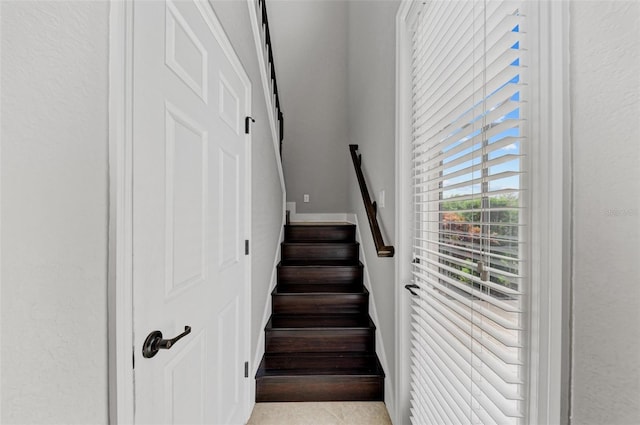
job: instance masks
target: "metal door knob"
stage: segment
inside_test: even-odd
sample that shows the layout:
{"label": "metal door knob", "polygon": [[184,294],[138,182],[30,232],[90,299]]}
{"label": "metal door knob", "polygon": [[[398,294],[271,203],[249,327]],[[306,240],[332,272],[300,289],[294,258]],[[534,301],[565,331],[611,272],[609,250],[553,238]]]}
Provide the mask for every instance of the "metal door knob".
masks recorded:
{"label": "metal door knob", "polygon": [[185,331],[181,334],[171,339],[163,339],[163,335],[161,331],[157,330],[150,333],[147,337],[143,345],[142,349],[143,357],[148,358],[154,357],[160,349],[169,349],[178,341],[182,338],[191,333],[191,326],[185,326]]}

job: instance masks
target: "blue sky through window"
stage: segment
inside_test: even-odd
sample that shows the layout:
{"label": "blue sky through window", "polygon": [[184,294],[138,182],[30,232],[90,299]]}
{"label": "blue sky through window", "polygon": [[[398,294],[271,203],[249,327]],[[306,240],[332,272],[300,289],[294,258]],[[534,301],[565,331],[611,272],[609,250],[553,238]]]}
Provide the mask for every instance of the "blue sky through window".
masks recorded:
{"label": "blue sky through window", "polygon": [[[482,173],[480,166],[482,161],[482,137],[479,137],[483,130],[479,128],[445,147],[442,151],[444,154],[467,143],[475,137],[479,138],[472,145],[446,158],[443,162],[444,167],[443,176],[454,174],[470,168],[465,174],[453,176],[443,181],[443,198],[449,198],[464,195],[477,194],[481,191],[480,184],[472,184],[472,181],[479,179]],[[513,125],[506,124],[505,130],[488,138],[488,161],[496,160],[498,163],[489,167],[489,176],[496,176],[501,173],[520,172],[520,163],[521,147],[519,139],[521,135],[519,126],[520,112],[520,92],[518,89],[506,102],[513,102],[513,109],[489,123],[486,128],[513,120]],[[489,191],[520,188],[520,175],[507,175],[506,177],[489,181]],[[521,82],[519,74],[491,93],[482,101],[460,115],[460,119],[474,109],[482,108],[485,102],[500,94],[509,85],[517,85]],[[455,139],[455,134],[460,133],[470,125],[478,126],[491,113],[498,107],[504,105],[504,102],[474,117],[470,122],[448,134],[446,137]],[[514,67],[520,67],[520,59],[516,58],[511,64]],[[519,40],[511,48],[517,50],[521,49]],[[460,163],[460,158],[473,154],[466,160]],[[502,147],[495,149],[496,143],[503,143]],[[515,26],[512,31],[519,32],[519,26]],[[455,161],[450,167],[446,165]],[[509,139],[513,142],[505,144]]]}

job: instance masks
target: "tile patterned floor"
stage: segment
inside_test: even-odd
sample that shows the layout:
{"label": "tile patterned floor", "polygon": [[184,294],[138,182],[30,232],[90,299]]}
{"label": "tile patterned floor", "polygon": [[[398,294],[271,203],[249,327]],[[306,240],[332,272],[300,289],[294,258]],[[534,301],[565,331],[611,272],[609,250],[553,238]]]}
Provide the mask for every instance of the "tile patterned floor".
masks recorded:
{"label": "tile patterned floor", "polygon": [[302,403],[257,403],[247,425],[392,425],[384,403],[380,402],[304,402]]}

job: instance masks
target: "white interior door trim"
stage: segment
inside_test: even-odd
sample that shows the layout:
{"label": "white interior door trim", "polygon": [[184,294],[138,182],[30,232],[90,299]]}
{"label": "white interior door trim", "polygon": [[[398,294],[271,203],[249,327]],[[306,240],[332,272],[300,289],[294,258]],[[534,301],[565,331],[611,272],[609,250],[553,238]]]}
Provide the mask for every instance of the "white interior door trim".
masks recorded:
{"label": "white interior door trim", "polygon": [[395,386],[396,390],[395,412],[390,412],[395,424],[409,424],[410,390],[410,294],[403,288],[412,278],[410,265],[412,252],[411,248],[412,244],[411,228],[412,216],[412,198],[411,187],[405,183],[411,179],[411,154],[408,142],[411,138],[411,80],[406,76],[410,75],[410,41],[406,23],[406,19],[412,5],[412,1],[402,1],[396,16],[396,143],[395,147],[396,167],[395,171],[396,207],[395,233],[396,237],[395,274],[395,317],[396,331],[395,356],[396,378]]}
{"label": "white interior door trim", "polygon": [[134,420],[133,330],[132,262],[132,123],[133,19],[133,1],[110,0],[109,74],[109,238],[108,285],[109,391],[109,424],[132,424]]}
{"label": "white interior door trim", "polygon": [[571,129],[569,58],[569,2],[528,2],[529,14],[533,19],[532,31],[536,32],[531,50],[531,114],[534,119],[531,128],[531,139],[536,141],[531,150],[531,193],[529,201],[532,208],[530,238],[531,263],[530,270],[533,291],[530,297],[530,328],[539,330],[529,341],[531,360],[538,374],[532,373],[529,391],[529,418],[531,424],[564,424],[570,422],[571,315],[572,202]]}
{"label": "white interior door trim", "polygon": [[[114,424],[134,424],[133,311],[133,271],[132,264],[133,247],[132,150],[133,88],[133,0],[110,0],[109,57],[109,226],[108,299],[109,377],[109,423]],[[247,73],[210,5],[204,2],[195,2],[245,87],[245,116],[251,116],[252,85]],[[251,310],[251,255],[247,255],[245,263],[244,301],[246,350],[245,359],[250,360]],[[245,136],[246,149],[245,202],[245,239],[251,240],[251,134]],[[252,403],[247,398],[245,409],[247,419]],[[249,378],[249,394],[255,393],[251,389],[256,383]]]}

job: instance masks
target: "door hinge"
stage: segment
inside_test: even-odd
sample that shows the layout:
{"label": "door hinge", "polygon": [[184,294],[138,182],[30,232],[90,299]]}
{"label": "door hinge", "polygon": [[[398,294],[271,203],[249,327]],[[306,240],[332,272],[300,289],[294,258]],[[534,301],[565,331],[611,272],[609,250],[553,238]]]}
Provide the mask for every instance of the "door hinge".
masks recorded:
{"label": "door hinge", "polygon": [[248,116],[246,117],[245,118],[245,134],[249,134],[250,132],[250,121],[253,122],[256,120],[249,116]]}
{"label": "door hinge", "polygon": [[244,363],[244,377],[247,378],[248,378],[249,374],[249,363],[248,361]]}
{"label": "door hinge", "polygon": [[132,350],[132,369],[135,369],[135,350]]}
{"label": "door hinge", "polygon": [[245,255],[249,255],[249,240],[245,240]]}

